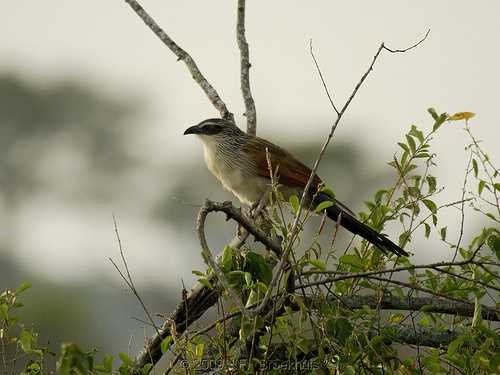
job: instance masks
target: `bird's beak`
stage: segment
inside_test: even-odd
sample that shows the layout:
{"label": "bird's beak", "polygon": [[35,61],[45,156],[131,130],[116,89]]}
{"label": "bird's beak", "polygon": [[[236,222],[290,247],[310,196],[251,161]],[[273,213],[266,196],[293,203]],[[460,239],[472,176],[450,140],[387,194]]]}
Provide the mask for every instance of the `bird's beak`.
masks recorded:
{"label": "bird's beak", "polygon": [[199,134],[201,133],[200,128],[196,125],[194,126],[192,126],[186,129],[183,134],[185,135],[192,134]]}

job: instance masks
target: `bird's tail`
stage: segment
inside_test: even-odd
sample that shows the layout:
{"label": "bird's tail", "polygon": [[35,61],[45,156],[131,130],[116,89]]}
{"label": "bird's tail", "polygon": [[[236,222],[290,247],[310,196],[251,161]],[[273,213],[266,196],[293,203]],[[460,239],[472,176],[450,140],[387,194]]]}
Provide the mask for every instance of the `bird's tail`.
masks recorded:
{"label": "bird's tail", "polygon": [[[338,202],[334,202],[334,205],[327,208],[326,209],[327,216],[332,220],[337,221],[340,214],[340,225],[354,234],[359,235],[366,240],[383,251],[389,251],[399,256],[408,256],[409,254],[385,236],[379,233],[372,228],[356,219],[350,210],[346,209],[344,205]],[[322,202],[327,201],[332,201],[332,198],[323,192],[318,192],[314,199],[314,204],[317,205]]]}

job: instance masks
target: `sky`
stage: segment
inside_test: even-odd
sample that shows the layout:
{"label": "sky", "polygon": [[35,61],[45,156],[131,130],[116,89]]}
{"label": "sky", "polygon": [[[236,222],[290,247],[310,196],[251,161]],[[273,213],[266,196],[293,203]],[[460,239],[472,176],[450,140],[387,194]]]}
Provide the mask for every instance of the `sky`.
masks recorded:
{"label": "sky", "polygon": [[[391,159],[396,143],[412,123],[427,129],[432,123],[426,109],[431,106],[446,112],[470,111],[478,113],[471,126],[499,165],[498,97],[500,56],[498,19],[500,4],[497,0],[471,1],[336,1],[255,0],[247,2],[247,38],[250,46],[251,82],[258,113],[258,134],[279,143],[298,143],[301,139],[316,140],[319,149],[334,117],[309,54],[309,40],[313,40],[315,52],[337,106],[343,104],[366,69],[382,40],[391,48],[404,48],[419,40],[429,28],[430,36],[421,46],[405,54],[382,54],[374,70],[354,100],[338,129],[331,147],[340,139],[358,143],[366,153],[368,171],[376,160],[380,164]],[[142,159],[173,172],[184,161],[201,160],[202,151],[195,139],[181,136],[184,129],[200,120],[218,115],[184,67],[122,0],[47,0],[41,1],[17,0],[3,3],[0,18],[0,70],[14,73],[43,85],[66,77],[75,78],[110,94],[128,97],[141,97],[146,107],[133,151]],[[242,125],[244,109],[240,95],[239,58],[235,36],[235,1],[174,1],[142,0],[142,4],[171,37],[189,52]],[[97,264],[110,271],[106,258],[116,250],[110,212],[98,216],[92,208],[72,215],[53,201],[39,202],[20,214],[23,225],[37,223],[32,236],[22,238],[17,256],[21,261],[55,277],[69,278],[94,272]],[[121,219],[132,261],[140,278],[160,271],[164,265],[146,260],[138,249],[148,247],[151,256],[169,260],[167,280],[179,280],[179,272],[186,277],[194,267],[184,265],[184,254],[172,258],[164,249],[181,240],[172,228],[164,228],[146,219],[142,212],[128,213]],[[446,189],[441,199],[447,201],[458,199],[466,161],[463,147],[467,141],[460,125],[446,127],[435,145],[440,158],[437,173]],[[54,234],[71,237],[75,245],[70,251],[63,241],[54,241]],[[33,265],[32,255],[35,248],[42,254]],[[79,267],[67,269],[66,265],[76,259]],[[82,253],[81,248],[95,248],[95,252]],[[426,253],[421,255],[431,258],[436,254]]]}

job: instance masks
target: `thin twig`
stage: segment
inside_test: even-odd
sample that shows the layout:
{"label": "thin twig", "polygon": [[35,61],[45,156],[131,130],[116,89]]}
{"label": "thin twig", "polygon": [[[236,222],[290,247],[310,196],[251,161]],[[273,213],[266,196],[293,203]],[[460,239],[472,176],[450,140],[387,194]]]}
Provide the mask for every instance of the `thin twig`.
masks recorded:
{"label": "thin twig", "polygon": [[249,70],[251,66],[249,59],[249,49],[245,34],[245,0],[238,0],[237,13],[237,41],[240,52],[240,56],[241,72],[240,77],[242,94],[245,106],[245,115],[247,119],[247,134],[256,135],[256,130],[257,120],[255,104],[250,87]]}
{"label": "thin twig", "polygon": [[205,93],[214,107],[218,110],[222,118],[229,120],[234,123],[234,117],[220,97],[216,90],[207,80],[201,72],[192,57],[173,40],[166,33],[136,0],[125,0],[135,12],[143,21],[158,37],[177,57],[179,61],[183,61],[194,79]]}
{"label": "thin twig", "polygon": [[429,33],[429,30],[424,37],[416,44],[404,50],[394,50],[387,48],[382,41],[368,68],[355,86],[351,94],[339,112],[320,151],[312,169],[308,180],[304,188],[298,209],[295,216],[290,232],[290,238],[277,267],[277,271],[274,275],[268,287],[268,289],[261,303],[254,313],[263,309],[268,302],[274,288],[283,270],[296,238],[300,228],[299,224],[301,215],[309,196],[309,191],[321,161],[339,123],[350,104],[372,70],[379,56],[383,50],[393,53],[400,52],[404,52],[416,47],[426,39]]}
{"label": "thin twig", "polygon": [[456,246],[454,255],[452,261],[455,261],[456,257],[457,257],[464,232],[465,212],[465,203],[466,187],[467,183],[473,156],[472,152],[471,152],[466,168],[463,184],[462,189],[461,201],[462,201],[460,209],[461,215],[460,228],[460,232],[458,240]]}
{"label": "thin twig", "polygon": [[322,71],[316,58],[313,49],[313,41],[314,40],[310,39],[310,54],[313,60],[325,91],[330,103],[332,107],[338,116],[340,114],[334,103],[334,102],[331,96],[327,85],[323,76]]}
{"label": "thin twig", "polygon": [[392,49],[386,46],[384,46],[384,49],[392,53],[404,53],[409,51],[417,47],[426,40],[431,30],[429,29],[428,29],[425,35],[417,42],[411,46],[404,49]]}
{"label": "thin twig", "polygon": [[149,311],[137,290],[132,279],[123,249],[121,241],[115,216],[113,215],[114,228],[119,247],[120,254],[126,273],[126,277],[113,259],[109,258],[110,261],[113,265],[126,284],[139,302],[141,306],[148,318],[151,324],[155,329],[157,334],[159,334],[159,330]]}

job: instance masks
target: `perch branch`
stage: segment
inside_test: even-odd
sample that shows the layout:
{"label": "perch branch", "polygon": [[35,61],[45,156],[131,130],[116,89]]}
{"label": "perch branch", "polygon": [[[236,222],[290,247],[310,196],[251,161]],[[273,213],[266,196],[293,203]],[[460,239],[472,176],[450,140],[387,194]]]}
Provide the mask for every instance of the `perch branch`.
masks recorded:
{"label": "perch branch", "polygon": [[[214,288],[209,288],[199,283],[192,289],[187,297],[178,303],[177,307],[173,313],[163,324],[158,330],[159,332],[149,339],[145,346],[135,359],[134,368],[137,374],[140,374],[140,370],[148,363],[155,365],[160,359],[162,355],[161,348],[161,342],[166,338],[171,335],[171,327],[175,326],[176,335],[182,335],[188,327],[194,322],[198,320],[205,312],[217,302],[220,293],[220,289],[217,284],[217,279],[213,276],[209,281]],[[260,242],[273,251],[279,256],[282,251],[280,245],[269,239],[263,231],[238,209],[229,202],[220,203],[208,201],[204,204],[210,212],[223,212],[230,218],[237,222],[250,233]],[[238,238],[232,241],[230,246],[237,247],[242,244]],[[254,216],[259,214],[258,207],[254,212]]]}
{"label": "perch branch", "polygon": [[207,242],[205,234],[205,223],[207,215],[211,212],[208,202],[206,202],[199,212],[197,220],[197,232],[202,250],[203,256],[208,264],[212,269],[217,278],[227,292],[231,301],[243,315],[249,319],[251,318],[248,310],[246,309],[237,293],[231,286],[212,255]]}

